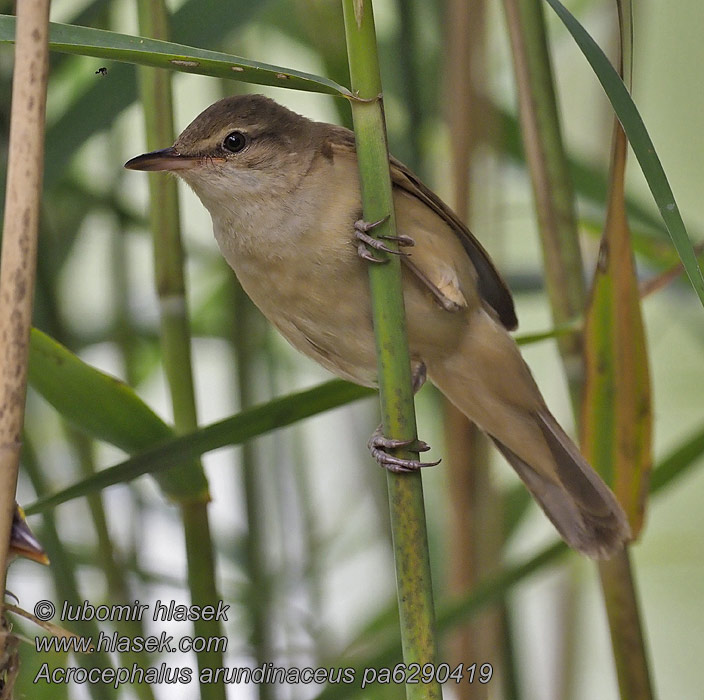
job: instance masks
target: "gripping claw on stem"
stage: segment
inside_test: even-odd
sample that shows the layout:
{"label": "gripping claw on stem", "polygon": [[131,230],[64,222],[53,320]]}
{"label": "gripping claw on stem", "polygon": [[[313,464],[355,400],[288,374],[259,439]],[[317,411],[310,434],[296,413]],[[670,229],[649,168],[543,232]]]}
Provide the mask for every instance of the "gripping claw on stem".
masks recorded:
{"label": "gripping claw on stem", "polygon": [[372,456],[380,466],[394,473],[410,473],[426,467],[436,466],[441,460],[429,462],[423,462],[419,460],[405,459],[389,454],[388,450],[397,448],[406,447],[410,448],[414,451],[425,452],[431,448],[422,440],[399,440],[385,437],[382,433],[382,429],[380,425],[372,435],[368,443],[368,447]]}
{"label": "gripping claw on stem", "polygon": [[[375,257],[368,249],[368,247],[377,250],[391,254],[405,256],[409,254],[402,251],[391,249],[380,240],[368,234],[371,231],[388,220],[389,215],[375,222],[368,222],[362,219],[357,220],[354,224],[355,236],[358,242],[357,250],[359,257],[370,262],[383,264],[388,260],[381,260]],[[412,238],[402,235],[400,236],[385,236],[379,237],[385,240],[395,241],[401,246],[411,246],[415,243]]]}
{"label": "gripping claw on stem", "polygon": [[[388,450],[405,447],[409,448],[413,451],[424,452],[429,450],[430,446],[422,440],[401,440],[384,437],[381,424],[373,433],[368,443],[368,447],[372,456],[379,465],[395,473],[410,473],[425,467],[437,466],[441,460],[429,462],[423,462],[419,460],[402,459],[389,454]],[[427,372],[425,362],[416,360],[412,368],[412,382],[413,394],[417,393],[426,381]]]}

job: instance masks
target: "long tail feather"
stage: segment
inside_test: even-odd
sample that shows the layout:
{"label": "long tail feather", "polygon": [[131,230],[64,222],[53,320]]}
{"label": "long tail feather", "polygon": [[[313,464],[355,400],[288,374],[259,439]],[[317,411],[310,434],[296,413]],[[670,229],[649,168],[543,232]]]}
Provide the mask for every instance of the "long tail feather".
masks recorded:
{"label": "long tail feather", "polygon": [[630,539],[630,529],[624,512],[611,491],[588,463],[548,410],[536,385],[512,338],[488,313],[477,309],[471,318],[467,332],[460,343],[446,356],[428,364],[428,375],[436,385],[467,417],[478,425],[491,437],[568,544],[591,557],[599,558],[611,556]]}
{"label": "long tail feather", "polygon": [[558,480],[554,481],[539,473],[511,450],[494,437],[494,442],[507,460],[511,464],[560,534],[570,546],[593,558],[609,558],[630,539],[630,529],[623,510],[609,489],[585,460],[552,416],[543,414],[536,416],[536,422],[542,431],[553,456]]}

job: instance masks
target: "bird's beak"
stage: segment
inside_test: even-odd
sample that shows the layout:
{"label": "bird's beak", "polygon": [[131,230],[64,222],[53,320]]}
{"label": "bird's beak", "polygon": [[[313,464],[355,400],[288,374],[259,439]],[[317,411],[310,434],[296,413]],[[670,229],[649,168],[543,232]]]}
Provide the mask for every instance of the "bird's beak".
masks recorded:
{"label": "bird's beak", "polygon": [[204,161],[202,157],[186,156],[182,155],[173,147],[168,148],[143,154],[129,160],[124,166],[128,169],[146,171],[172,171],[187,170]]}

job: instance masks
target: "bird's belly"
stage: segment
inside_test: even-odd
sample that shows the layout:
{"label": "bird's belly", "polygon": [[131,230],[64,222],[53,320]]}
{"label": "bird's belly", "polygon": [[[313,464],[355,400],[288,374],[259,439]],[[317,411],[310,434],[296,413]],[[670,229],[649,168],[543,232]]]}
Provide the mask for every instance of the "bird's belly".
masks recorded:
{"label": "bird's belly", "polygon": [[342,378],[367,386],[375,386],[377,369],[366,268],[354,255],[346,260],[305,261],[284,259],[262,261],[243,255],[231,263],[244,290],[267,318],[294,347]]}
{"label": "bird's belly", "polygon": [[[351,235],[320,236],[310,229],[285,240],[267,241],[220,235],[216,226],[216,237],[225,258],[236,274],[245,291],[268,319],[294,347],[340,377],[365,386],[375,386],[377,382],[377,365],[372,320],[367,262],[358,257],[355,242]],[[408,337],[412,361],[428,363],[439,356],[452,353],[462,337],[466,324],[465,312],[449,312],[441,308],[425,286],[407,270],[403,270]]]}

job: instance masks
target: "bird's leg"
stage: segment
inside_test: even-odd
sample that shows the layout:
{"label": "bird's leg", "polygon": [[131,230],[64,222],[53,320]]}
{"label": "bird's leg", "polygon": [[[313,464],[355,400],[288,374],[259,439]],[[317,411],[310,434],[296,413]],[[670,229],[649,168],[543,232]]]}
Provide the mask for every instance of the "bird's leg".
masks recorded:
{"label": "bird's leg", "polygon": [[[390,454],[388,450],[405,447],[409,448],[413,451],[426,452],[431,448],[422,440],[401,440],[384,437],[380,424],[372,435],[368,443],[368,447],[372,456],[380,466],[394,473],[410,473],[424,467],[436,466],[441,460],[426,462],[410,459],[403,459]],[[413,368],[412,382],[414,395],[422,387],[426,379],[426,365],[421,362]]]}
{"label": "bird's leg", "polygon": [[[423,452],[427,451],[431,448],[424,442],[419,440],[402,440],[387,438],[383,434],[380,424],[372,435],[368,443],[368,447],[372,456],[379,465],[395,473],[410,473],[424,467],[435,466],[441,461],[423,462],[419,460],[403,459],[390,454],[389,450],[405,447],[409,447],[412,451]],[[391,249],[380,240],[370,236],[368,232],[384,223],[389,217],[387,216],[375,222],[368,222],[361,219],[354,223],[355,236],[358,241],[357,251],[360,258],[375,263],[384,263],[388,261],[378,259],[368,250],[367,246],[374,249],[397,255],[409,255],[404,252]],[[426,379],[426,366],[421,362],[414,367],[412,379],[414,395],[421,388]],[[415,246],[415,241],[409,236],[400,235],[398,236],[380,236],[385,240],[396,241],[399,246]]]}
{"label": "bird's leg", "polygon": [[[354,222],[355,236],[358,242],[357,249],[359,257],[370,262],[379,263],[384,263],[388,260],[381,260],[377,258],[368,250],[367,246],[371,248],[395,255],[408,255],[408,253],[392,249],[387,246],[380,240],[368,234],[370,231],[387,221],[389,216],[387,216],[375,222],[368,222],[361,219]],[[405,246],[409,247],[415,245],[415,241],[408,236],[403,235],[393,236],[385,236],[379,238],[390,241],[396,241],[399,246]]]}

